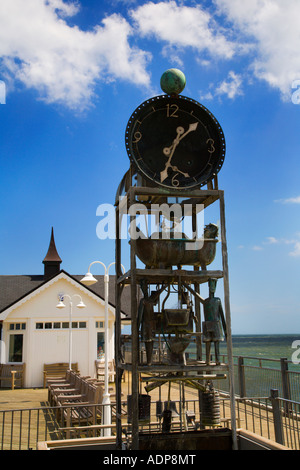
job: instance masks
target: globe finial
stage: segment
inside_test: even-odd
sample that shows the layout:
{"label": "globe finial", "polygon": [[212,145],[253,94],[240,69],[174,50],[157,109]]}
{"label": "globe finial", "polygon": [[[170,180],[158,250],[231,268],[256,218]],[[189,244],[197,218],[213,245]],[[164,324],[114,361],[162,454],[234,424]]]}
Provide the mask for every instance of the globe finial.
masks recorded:
{"label": "globe finial", "polygon": [[183,72],[178,69],[172,68],[164,72],[162,76],[161,77],[160,84],[162,91],[169,95],[174,94],[178,95],[178,94],[182,92],[185,87],[186,83],[186,78]]}

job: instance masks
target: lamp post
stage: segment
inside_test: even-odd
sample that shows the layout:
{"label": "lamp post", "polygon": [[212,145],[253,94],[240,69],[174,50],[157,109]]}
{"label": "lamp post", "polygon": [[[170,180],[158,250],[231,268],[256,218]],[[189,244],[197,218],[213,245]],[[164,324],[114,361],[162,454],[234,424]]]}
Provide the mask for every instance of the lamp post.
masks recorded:
{"label": "lamp post", "polygon": [[61,309],[65,308],[66,306],[63,302],[64,298],[68,296],[69,302],[69,370],[72,370],[72,311],[73,305],[72,298],[75,297],[79,297],[80,299],[79,303],[75,306],[78,308],[85,308],[86,306],[83,302],[81,296],[78,294],[74,294],[72,297],[68,294],[60,294],[59,297],[59,302],[56,306],[56,308]]}
{"label": "lamp post", "polygon": [[[89,266],[88,271],[85,276],[81,280],[81,282],[86,285],[89,286],[97,282],[97,279],[91,274],[90,269],[92,265],[97,263],[102,265],[105,269],[104,282],[104,289],[105,311],[105,319],[104,323],[105,333],[105,360],[104,383],[103,408],[103,424],[107,425],[111,425],[111,420],[110,397],[109,390],[108,359],[108,330],[109,332],[108,323],[108,304],[109,282],[109,269],[115,262],[110,263],[107,268],[104,263],[100,261],[93,261]],[[106,428],[108,429],[104,429],[103,436],[111,436],[111,428]],[[123,265],[122,267],[125,271]]]}

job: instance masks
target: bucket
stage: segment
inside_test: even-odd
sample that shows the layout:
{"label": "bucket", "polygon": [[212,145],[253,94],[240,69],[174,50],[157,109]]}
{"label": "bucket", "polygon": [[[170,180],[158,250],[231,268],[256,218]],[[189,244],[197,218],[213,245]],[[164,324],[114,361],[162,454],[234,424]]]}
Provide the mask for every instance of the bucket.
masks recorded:
{"label": "bucket", "polygon": [[[139,394],[138,401],[138,418],[139,422],[144,423],[149,423],[150,421],[151,396],[146,394]],[[128,395],[127,398],[128,419],[128,423],[132,423],[132,395]]]}

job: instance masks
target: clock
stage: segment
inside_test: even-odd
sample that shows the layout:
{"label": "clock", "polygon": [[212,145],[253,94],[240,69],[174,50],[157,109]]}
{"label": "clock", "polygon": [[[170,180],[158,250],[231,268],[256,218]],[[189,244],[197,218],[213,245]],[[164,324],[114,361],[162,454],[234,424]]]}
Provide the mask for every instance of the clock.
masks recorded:
{"label": "clock", "polygon": [[171,96],[167,95],[159,95],[144,102],[134,111],[129,120],[126,129],[125,140],[126,150],[131,161],[141,175],[153,184],[168,188],[185,189],[203,186],[217,174],[223,165],[225,154],[225,139],[221,126],[211,112],[198,102],[182,95]]}

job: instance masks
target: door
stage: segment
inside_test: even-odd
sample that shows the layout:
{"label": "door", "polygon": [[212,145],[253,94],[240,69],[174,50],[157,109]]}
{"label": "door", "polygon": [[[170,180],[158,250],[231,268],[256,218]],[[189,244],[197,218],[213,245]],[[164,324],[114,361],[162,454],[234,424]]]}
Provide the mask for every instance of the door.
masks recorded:
{"label": "door", "polygon": [[8,362],[21,363],[23,362],[23,334],[10,334],[9,347],[9,353]]}

